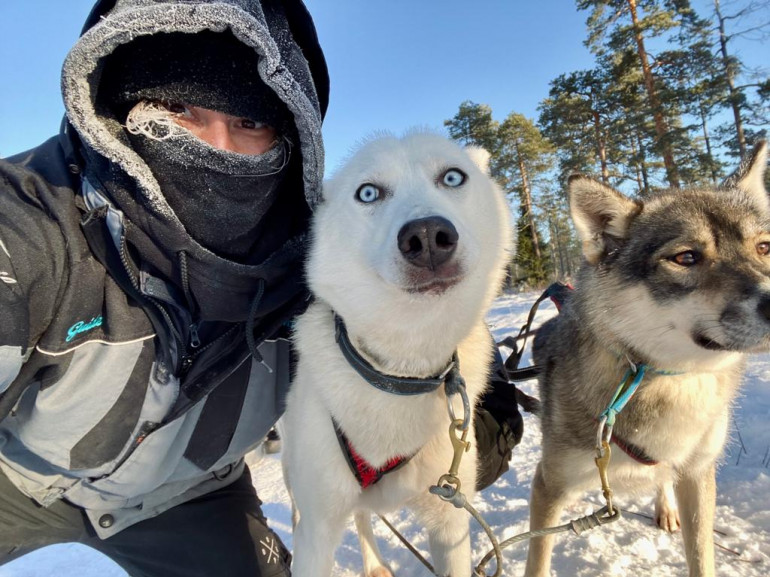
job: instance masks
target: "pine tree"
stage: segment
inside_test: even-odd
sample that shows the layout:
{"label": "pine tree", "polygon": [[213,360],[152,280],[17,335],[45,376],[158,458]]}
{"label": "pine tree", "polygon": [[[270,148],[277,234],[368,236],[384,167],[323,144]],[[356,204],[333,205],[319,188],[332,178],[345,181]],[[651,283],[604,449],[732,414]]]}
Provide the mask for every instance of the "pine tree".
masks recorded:
{"label": "pine tree", "polygon": [[531,247],[535,259],[543,259],[547,257],[541,247],[541,239],[536,226],[533,198],[533,182],[551,168],[553,147],[542,135],[533,121],[518,113],[510,113],[500,125],[498,133],[498,148],[496,161],[499,173],[506,181],[508,190],[515,190],[519,194],[522,216],[529,221],[528,229],[530,236]]}
{"label": "pine tree", "polygon": [[466,144],[480,145],[490,152],[490,173],[509,194],[514,194],[519,199],[520,213],[526,221],[520,228],[528,234],[527,246],[531,247],[533,261],[527,261],[532,268],[522,270],[523,278],[535,278],[539,282],[547,267],[543,264],[548,258],[535,222],[534,187],[542,176],[551,168],[553,148],[531,120],[520,114],[512,113],[501,123],[494,121],[489,106],[466,101],[461,104],[457,114],[444,122],[451,137]]}
{"label": "pine tree", "polygon": [[623,52],[631,48],[635,51],[642,74],[642,80],[646,95],[646,104],[653,121],[655,135],[654,148],[662,157],[668,183],[672,187],[680,187],[679,166],[674,154],[674,137],[676,117],[667,117],[660,95],[660,87],[646,45],[648,38],[664,36],[692,14],[688,0],[577,0],[577,7],[582,10],[591,10],[587,23],[589,30],[588,45],[599,55],[608,52]]}
{"label": "pine tree", "polygon": [[[737,155],[744,157],[748,151],[745,121],[745,115],[753,110],[746,91],[750,88],[756,88],[758,99],[754,106],[760,110],[766,101],[763,97],[762,87],[770,82],[765,72],[765,78],[757,82],[741,85],[736,84],[744,68],[743,63],[732,53],[731,44],[733,39],[751,34],[760,39],[766,38],[770,29],[770,2],[753,0],[731,5],[729,12],[725,11],[720,0],[713,0],[721,78],[727,86],[727,97],[722,102],[731,109],[733,117],[733,133],[728,143]],[[768,119],[760,114],[759,123],[767,123]]]}
{"label": "pine tree", "polygon": [[603,70],[598,69],[587,71],[580,71],[562,75],[551,81],[549,95],[539,106],[540,115],[538,121],[544,136],[556,147],[560,167],[559,174],[562,181],[570,174],[575,172],[600,174],[603,182],[609,184],[610,171],[608,159],[608,135],[606,130],[608,117],[607,100],[603,95],[607,92],[607,77]]}
{"label": "pine tree", "polygon": [[475,145],[483,148],[494,155],[497,143],[499,124],[493,120],[491,108],[487,105],[475,103],[471,101],[465,101],[460,104],[458,112],[452,119],[445,120],[444,124],[447,128],[451,138],[458,141],[464,145]]}
{"label": "pine tree", "polygon": [[524,285],[528,287],[539,287],[545,284],[551,276],[553,271],[552,262],[548,244],[540,240],[536,251],[533,242],[533,238],[541,238],[542,236],[537,229],[535,222],[531,219],[524,206],[520,206],[517,222],[517,249],[514,261],[516,266],[514,273],[513,284]]}

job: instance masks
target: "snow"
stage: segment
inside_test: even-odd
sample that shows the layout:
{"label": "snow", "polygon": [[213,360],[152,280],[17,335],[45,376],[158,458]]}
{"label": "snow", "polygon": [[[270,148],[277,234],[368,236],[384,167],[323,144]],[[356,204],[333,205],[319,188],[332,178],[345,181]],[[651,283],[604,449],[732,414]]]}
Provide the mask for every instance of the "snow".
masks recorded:
{"label": "snow", "polygon": [[[751,357],[740,398],[735,407],[733,431],[718,472],[718,489],[715,531],[717,571],[720,576],[760,577],[770,574],[770,407],[770,353]],[[553,558],[553,574],[573,576],[620,575],[673,576],[687,573],[680,533],[668,534],[654,526],[652,496],[636,501],[617,494],[616,501],[626,512],[620,521],[577,536],[568,532],[558,536]],[[539,457],[539,426],[536,418],[526,414],[524,439],[514,452],[509,471],[492,486],[477,496],[472,504],[491,526],[498,539],[502,540],[527,530],[529,486]],[[125,572],[101,554],[77,544],[65,544],[44,548],[0,567],[0,577],[125,577]],[[289,498],[283,483],[278,456],[253,453],[249,457],[258,493],[264,504],[263,509],[272,526],[288,546],[292,546]],[[487,318],[495,337],[500,340],[522,326],[536,294],[501,295]],[[375,528],[383,554],[397,575],[418,577],[429,576],[429,572],[378,519]],[[335,577],[358,577],[363,569],[352,521],[336,554]],[[388,520],[428,559],[427,539],[411,512],[403,510],[389,515]],[[522,574],[526,555],[526,544],[518,544],[504,550],[504,575]],[[572,519],[589,513],[603,505],[598,489],[570,507],[566,514]],[[486,535],[478,524],[472,521],[472,538],[475,565],[490,549]],[[543,303],[536,319],[536,324],[556,313],[551,303]],[[520,385],[525,392],[536,395],[534,381]],[[486,568],[489,575],[495,570],[493,560]],[[527,351],[522,364],[530,363]]]}

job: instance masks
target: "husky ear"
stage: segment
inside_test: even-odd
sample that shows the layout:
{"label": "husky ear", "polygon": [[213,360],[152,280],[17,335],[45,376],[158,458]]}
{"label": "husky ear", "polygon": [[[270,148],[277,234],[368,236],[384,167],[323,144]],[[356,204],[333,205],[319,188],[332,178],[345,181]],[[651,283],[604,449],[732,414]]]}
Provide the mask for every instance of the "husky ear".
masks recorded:
{"label": "husky ear", "polygon": [[485,174],[489,174],[489,163],[491,156],[489,152],[485,149],[474,145],[469,145],[464,148],[466,152],[472,160]]}
{"label": "husky ear", "polygon": [[770,199],[764,183],[765,173],[767,166],[768,148],[767,141],[761,139],[756,145],[747,159],[740,165],[736,171],[723,182],[722,186],[731,188],[735,187],[746,193],[751,197],[761,206],[766,209],[770,210]]}
{"label": "husky ear", "polygon": [[614,189],[583,175],[572,175],[568,182],[569,186],[570,206],[572,219],[582,243],[583,254],[589,263],[596,264],[607,250],[613,239],[625,239],[631,220],[642,210],[642,204],[627,197]]}

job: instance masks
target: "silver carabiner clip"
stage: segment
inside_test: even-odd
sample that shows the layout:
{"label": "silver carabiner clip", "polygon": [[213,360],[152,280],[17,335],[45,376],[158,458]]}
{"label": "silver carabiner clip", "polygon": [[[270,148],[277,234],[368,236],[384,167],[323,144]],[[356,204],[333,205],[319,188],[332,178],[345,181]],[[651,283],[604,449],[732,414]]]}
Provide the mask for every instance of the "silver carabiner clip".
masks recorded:
{"label": "silver carabiner clip", "polygon": [[600,418],[597,432],[596,445],[596,453],[598,458],[602,458],[604,455],[604,451],[603,444],[605,443],[609,444],[612,434],[613,426],[607,425],[608,417],[605,415]]}
{"label": "silver carabiner clip", "polygon": [[[464,388],[459,388],[459,392],[463,405],[463,412],[464,416],[462,421],[461,430],[467,430],[470,422],[470,405],[466,390]],[[453,395],[447,395],[447,405],[448,411],[451,421],[458,420],[455,413],[452,401]]]}

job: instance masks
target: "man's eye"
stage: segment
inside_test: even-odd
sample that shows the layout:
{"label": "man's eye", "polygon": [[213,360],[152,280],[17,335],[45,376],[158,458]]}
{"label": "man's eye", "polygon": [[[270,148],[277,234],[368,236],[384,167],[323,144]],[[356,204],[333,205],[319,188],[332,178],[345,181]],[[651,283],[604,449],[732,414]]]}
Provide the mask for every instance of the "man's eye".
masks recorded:
{"label": "man's eye", "polygon": [[261,122],[248,118],[238,118],[238,124],[242,129],[249,130],[255,130],[264,129],[273,130],[270,126]]}
{"label": "man's eye", "polygon": [[176,114],[184,114],[189,113],[187,106],[182,103],[174,102],[165,102],[161,104],[170,112]]}

